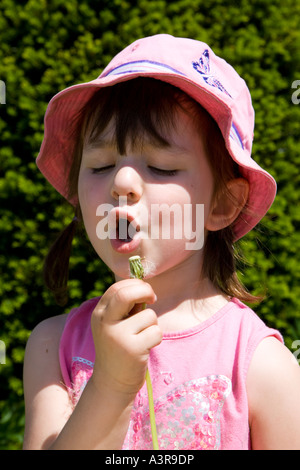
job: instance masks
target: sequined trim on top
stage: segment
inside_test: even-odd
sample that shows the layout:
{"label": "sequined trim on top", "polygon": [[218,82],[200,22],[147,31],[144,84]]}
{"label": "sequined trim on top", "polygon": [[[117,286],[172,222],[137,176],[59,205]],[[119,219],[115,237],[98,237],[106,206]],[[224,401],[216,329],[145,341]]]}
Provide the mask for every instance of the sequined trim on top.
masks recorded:
{"label": "sequined trim on top", "polygon": [[[208,450],[219,449],[221,444],[221,435],[220,418],[222,407],[232,388],[230,379],[223,375],[212,375],[188,381],[172,389],[165,395],[160,397],[154,401],[155,415],[160,450],[183,450],[187,449]],[[134,404],[127,434],[124,442],[123,449],[138,450],[152,450],[152,441],[147,393],[144,386],[137,394]],[[85,387],[93,372],[93,363],[81,357],[72,357],[72,388],[70,394],[73,406],[76,405]]]}
{"label": "sequined trim on top", "polygon": [[[211,450],[220,448],[221,440],[220,413],[224,403],[231,391],[231,381],[224,375],[212,375],[186,382],[172,390],[158,399],[154,403],[159,446],[161,450],[183,449]],[[128,431],[124,443],[123,449],[144,450],[152,449],[152,443],[148,404],[142,395],[140,391],[136,398]]]}

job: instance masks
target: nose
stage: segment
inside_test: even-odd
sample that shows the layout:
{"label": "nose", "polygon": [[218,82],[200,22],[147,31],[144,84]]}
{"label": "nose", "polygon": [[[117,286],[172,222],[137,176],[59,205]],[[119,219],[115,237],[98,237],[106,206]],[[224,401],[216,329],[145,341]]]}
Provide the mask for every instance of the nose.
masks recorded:
{"label": "nose", "polygon": [[117,200],[121,197],[126,197],[128,202],[132,204],[138,202],[142,195],[143,188],[141,176],[135,168],[127,165],[128,166],[122,166],[115,174],[113,183],[111,191],[112,197]]}

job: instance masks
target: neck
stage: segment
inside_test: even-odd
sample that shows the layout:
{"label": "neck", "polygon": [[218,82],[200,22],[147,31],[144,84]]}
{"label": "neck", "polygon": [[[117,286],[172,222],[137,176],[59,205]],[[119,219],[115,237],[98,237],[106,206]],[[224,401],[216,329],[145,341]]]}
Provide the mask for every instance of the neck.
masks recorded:
{"label": "neck", "polygon": [[199,259],[196,265],[192,258],[181,264],[153,276],[146,277],[145,281],[151,285],[158,299],[156,303],[151,306],[158,316],[158,322],[164,332],[187,329],[197,325],[206,320],[226,304],[228,300],[212,283],[209,279],[201,276],[201,269],[199,269]]}

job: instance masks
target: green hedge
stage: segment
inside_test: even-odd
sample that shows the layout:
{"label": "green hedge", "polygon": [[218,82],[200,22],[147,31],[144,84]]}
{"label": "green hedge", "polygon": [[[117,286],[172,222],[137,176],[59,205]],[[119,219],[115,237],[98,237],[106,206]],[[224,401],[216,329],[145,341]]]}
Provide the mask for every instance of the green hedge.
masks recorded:
{"label": "green hedge", "polygon": [[269,325],[280,329],[288,346],[293,349],[292,342],[300,337],[300,213],[299,209],[300,123],[300,106],[292,104],[292,83],[300,77],[300,3],[289,0],[242,0],[234,3],[229,0],[150,0],[34,0],[24,1],[0,0],[0,79],[6,84],[6,104],[0,104],[0,195],[1,199],[0,212],[0,339],[6,345],[6,364],[0,364],[0,449],[20,449],[24,423],[22,372],[25,345],[32,328],[44,318],[67,311],[90,296],[101,294],[111,280],[111,274],[95,256],[83,237],[75,240],[71,266],[70,299],[68,306],[63,309],[56,306],[50,294],[45,290],[41,277],[42,263],[51,239],[72,219],[72,208],[61,203],[61,199],[37,171],[35,161],[43,135],[43,118],[47,103],[56,92],[70,85],[95,78],[115,53],[137,38],[158,33],[166,33],[203,40],[233,65],[249,84],[256,113],[254,155],[258,162],[273,174],[278,183],[278,196],[271,210],[258,229],[247,236],[241,244],[249,265],[241,267],[243,280],[253,293],[267,289],[267,299],[255,309]]}

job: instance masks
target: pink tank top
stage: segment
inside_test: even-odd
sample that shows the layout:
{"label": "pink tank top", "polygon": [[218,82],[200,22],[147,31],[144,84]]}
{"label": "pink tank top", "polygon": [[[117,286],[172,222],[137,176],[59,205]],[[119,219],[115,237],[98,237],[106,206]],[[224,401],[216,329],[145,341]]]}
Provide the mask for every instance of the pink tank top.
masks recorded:
{"label": "pink tank top", "polygon": [[[246,378],[248,369],[254,350],[262,339],[272,335],[282,342],[282,337],[278,331],[268,328],[254,312],[238,300],[233,299],[210,318],[193,328],[178,332],[165,334],[161,344],[151,350],[148,366],[152,383],[159,448],[187,450],[199,449],[244,450],[251,448],[248,420],[248,406],[246,388]],[[84,388],[92,373],[95,356],[93,340],[90,324],[90,318],[99,298],[95,298],[87,301],[69,313],[61,340],[59,353],[62,375],[74,407],[78,401]],[[136,396],[126,437],[122,449],[152,449],[152,444],[146,383]]]}

